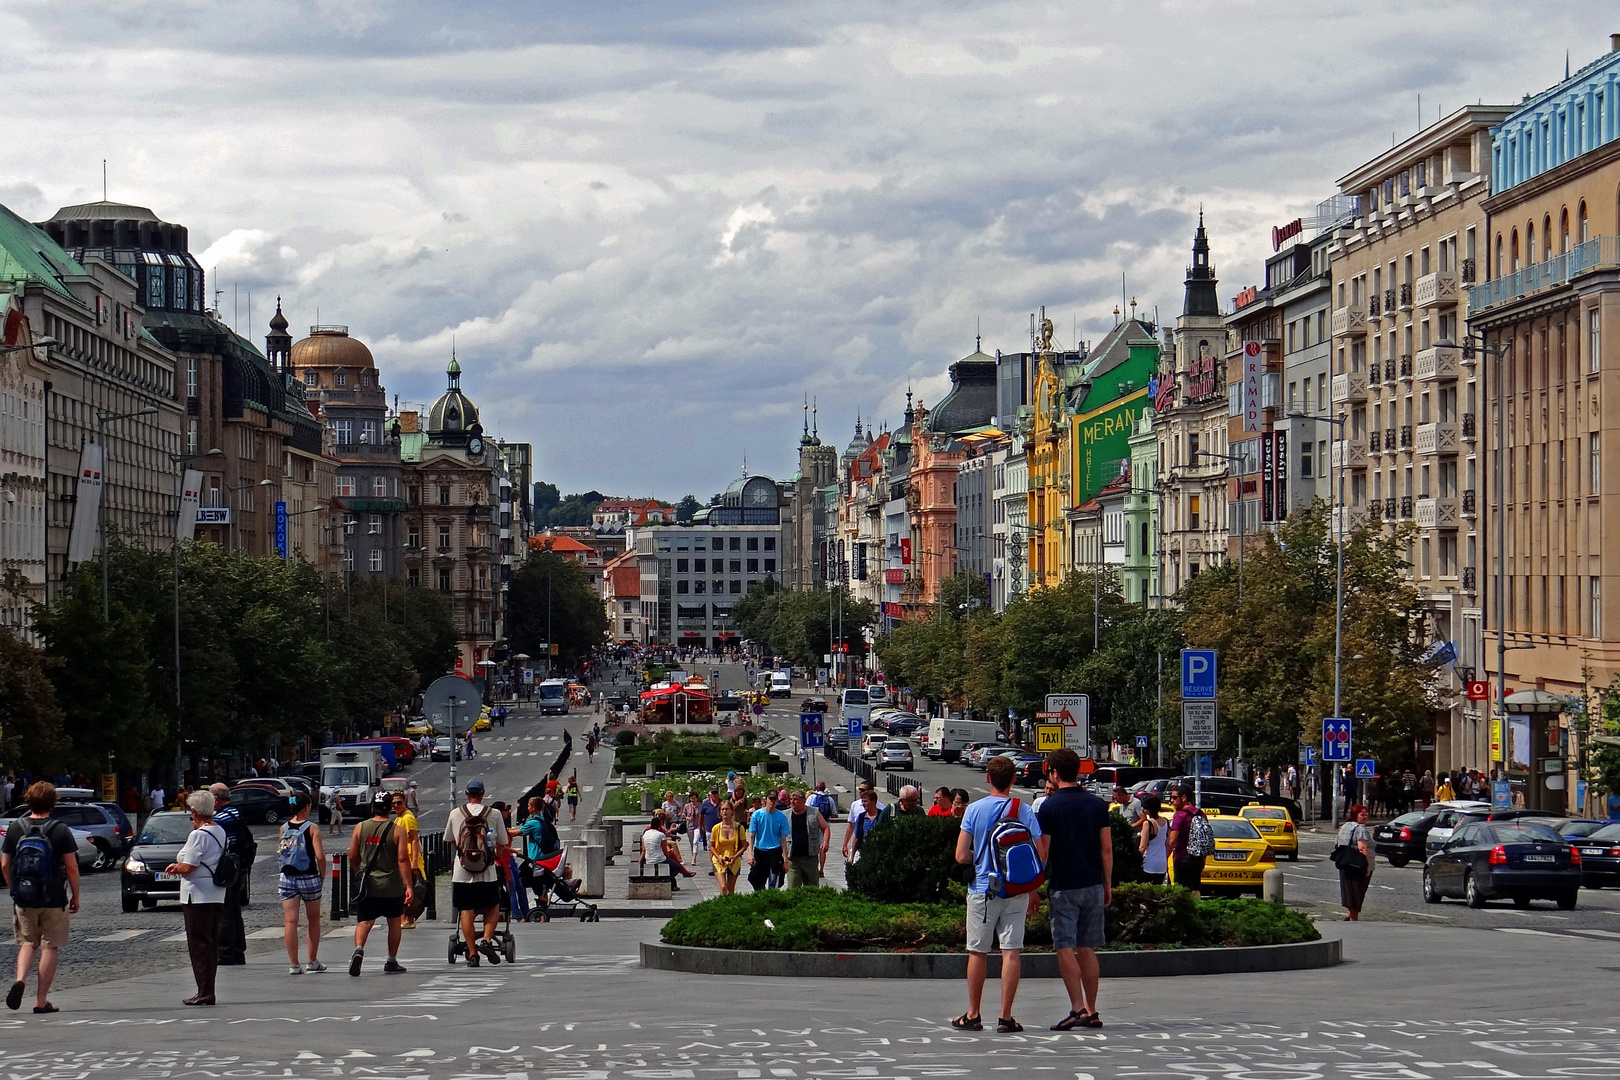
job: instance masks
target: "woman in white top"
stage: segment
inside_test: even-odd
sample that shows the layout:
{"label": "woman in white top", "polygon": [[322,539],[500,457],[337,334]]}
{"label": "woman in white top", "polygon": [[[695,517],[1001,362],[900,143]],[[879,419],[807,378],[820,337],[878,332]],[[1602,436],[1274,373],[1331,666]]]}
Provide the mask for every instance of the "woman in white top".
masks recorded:
{"label": "woman in white top", "polygon": [[1139,849],[1143,857],[1143,871],[1148,881],[1158,884],[1164,883],[1168,869],[1168,853],[1167,846],[1168,824],[1160,815],[1162,805],[1159,796],[1152,794],[1144,794],[1140,801],[1144,816],[1139,825]]}
{"label": "woman in white top", "polygon": [[197,989],[195,996],[182,1000],[185,1005],[210,1006],[215,1005],[215,979],[218,957],[220,920],[224,905],[226,888],[214,884],[213,877],[228,843],[224,829],[214,823],[215,801],[209,790],[193,792],[185,801],[194,827],[173,863],[165,868],[165,873],[180,875],[180,901],[183,907],[188,949]]}

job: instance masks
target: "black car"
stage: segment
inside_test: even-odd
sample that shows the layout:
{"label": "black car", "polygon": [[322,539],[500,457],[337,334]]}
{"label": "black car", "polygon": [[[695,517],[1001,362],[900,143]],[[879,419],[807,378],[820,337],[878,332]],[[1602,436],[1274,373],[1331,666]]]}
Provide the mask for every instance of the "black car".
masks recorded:
{"label": "black car", "polygon": [[1574,910],[1582,880],[1582,855],[1543,821],[1522,819],[1505,821],[1471,821],[1461,824],[1437,854],[1430,856],[1424,868],[1423,887],[1425,901],[1438,904],[1445,896],[1463,898],[1471,908],[1483,908],[1490,899],[1511,898],[1518,907],[1527,907],[1533,899],[1553,899],[1561,910]]}
{"label": "black car", "polygon": [[178,902],[180,882],[179,876],[164,873],[163,868],[173,863],[192,830],[191,816],[183,811],[159,811],[149,816],[123,864],[121,879],[122,910],[125,914],[136,912],[138,904],[150,908],[160,902]]}
{"label": "black car", "polygon": [[1400,816],[1373,830],[1374,854],[1385,856],[1392,867],[1403,867],[1413,860],[1423,861],[1426,855],[1425,846],[1427,835],[1439,816],[1438,811],[1414,811]]}
{"label": "black car", "polygon": [[915,733],[922,725],[921,719],[913,716],[896,716],[889,719],[886,730],[891,734],[903,736],[909,736]]}
{"label": "black car", "polygon": [[1620,823],[1609,823],[1602,828],[1573,842],[1573,849],[1579,853],[1583,875],[1583,884],[1591,888],[1601,888],[1607,885],[1620,885]]}
{"label": "black car", "polygon": [[244,823],[276,824],[292,814],[292,799],[269,788],[244,785],[232,789],[230,795],[230,805],[238,810]]}

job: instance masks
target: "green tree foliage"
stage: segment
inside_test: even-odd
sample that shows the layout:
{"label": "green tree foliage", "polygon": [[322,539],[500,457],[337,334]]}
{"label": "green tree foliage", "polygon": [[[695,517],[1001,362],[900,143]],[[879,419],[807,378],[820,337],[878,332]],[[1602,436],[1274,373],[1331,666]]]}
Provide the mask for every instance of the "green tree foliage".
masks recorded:
{"label": "green tree foliage", "polygon": [[568,669],[603,641],[609,626],[603,604],[586,571],[576,560],[549,550],[533,551],[513,578],[508,594],[507,637],[514,651],[540,658],[548,641],[558,646],[557,663]]}
{"label": "green tree foliage", "polygon": [[842,641],[849,646],[849,662],[858,667],[862,662],[866,647],[863,631],[876,622],[876,609],[870,601],[852,599],[847,590],[781,590],[772,579],[751,585],[750,590],[733,608],[740,634],[747,639],[763,644],[795,665],[810,668],[821,666],[835,637],[841,612]]}
{"label": "green tree foliage", "polygon": [[675,520],[679,523],[686,523],[691,521],[702,505],[691,493],[682,498],[676,506]]}
{"label": "green tree foliage", "polygon": [[[535,489],[534,519],[538,527],[577,527],[589,525],[595,510],[606,496],[594,490],[582,493],[571,494],[559,500],[556,486],[536,482]],[[543,506],[540,501],[543,494],[548,505]]]}
{"label": "green tree foliage", "polygon": [[558,505],[561,500],[560,492],[556,485],[542,481],[538,481],[533,484],[532,511],[537,515],[536,520],[540,520],[538,515],[546,513]]}
{"label": "green tree foliage", "polygon": [[9,629],[0,630],[0,770],[30,769],[52,773],[65,765],[70,746],[65,730],[65,718],[57,703],[54,688],[46,672],[44,654]]}

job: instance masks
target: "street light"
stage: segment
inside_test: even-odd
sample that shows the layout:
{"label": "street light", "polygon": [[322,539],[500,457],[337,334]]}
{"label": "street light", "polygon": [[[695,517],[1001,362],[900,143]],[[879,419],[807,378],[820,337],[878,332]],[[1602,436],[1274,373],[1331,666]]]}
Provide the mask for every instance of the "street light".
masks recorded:
{"label": "street light", "polygon": [[[180,469],[177,476],[176,532],[171,541],[174,609],[173,632],[176,729],[176,746],[175,763],[177,788],[184,785],[180,633],[179,536],[183,506],[184,469]],[[222,457],[223,453],[218,447],[205,452],[186,455],[168,454],[172,464],[178,467],[197,459]]]}
{"label": "street light", "polygon": [[21,351],[26,351],[36,348],[47,348],[61,343],[53,337],[45,336],[34,341],[30,344],[5,347],[0,347],[0,354],[6,354]]}
{"label": "street light", "polygon": [[[1337,536],[1334,673],[1334,690],[1333,717],[1341,716],[1343,569],[1345,500],[1343,486],[1343,463],[1346,451],[1340,450],[1337,454],[1335,492],[1339,506],[1335,526]],[[1293,420],[1326,421],[1336,428],[1337,442],[1343,445],[1345,438],[1344,426],[1348,419],[1348,414],[1342,413],[1337,416],[1319,416],[1301,413],[1288,413],[1285,418]],[[1330,779],[1329,792],[1333,827],[1338,827],[1338,806],[1334,785]]]}
{"label": "street light", "polygon": [[[256,482],[249,481],[245,483],[226,488],[225,493],[227,497],[236,493],[254,488],[271,488],[275,486],[274,481],[266,479]],[[228,538],[227,551],[234,551],[234,525],[235,517],[234,508],[231,508],[231,517],[228,523]]]}
{"label": "street light", "polygon": [[108,484],[108,459],[105,433],[106,425],[117,420],[155,414],[159,411],[157,407],[149,405],[138,410],[117,414],[107,414],[97,413],[98,441],[103,455],[101,481],[98,491],[97,521],[98,525],[100,556],[102,567],[102,591],[104,624],[110,621],[109,580],[106,545],[106,527],[104,511],[105,491]]}

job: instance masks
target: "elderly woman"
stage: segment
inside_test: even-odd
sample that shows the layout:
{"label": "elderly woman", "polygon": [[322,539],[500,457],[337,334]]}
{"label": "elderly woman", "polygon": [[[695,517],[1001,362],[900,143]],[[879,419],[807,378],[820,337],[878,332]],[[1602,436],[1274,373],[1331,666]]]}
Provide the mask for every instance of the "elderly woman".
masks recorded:
{"label": "elderly woman", "polygon": [[219,927],[224,905],[226,888],[214,884],[213,877],[228,844],[225,830],[214,823],[215,801],[211,793],[205,790],[190,793],[184,804],[190,814],[193,829],[173,862],[164,871],[181,877],[180,898],[183,909],[189,955],[198,992],[182,1002],[187,1005],[210,1006],[215,1005],[215,978],[217,966]]}

